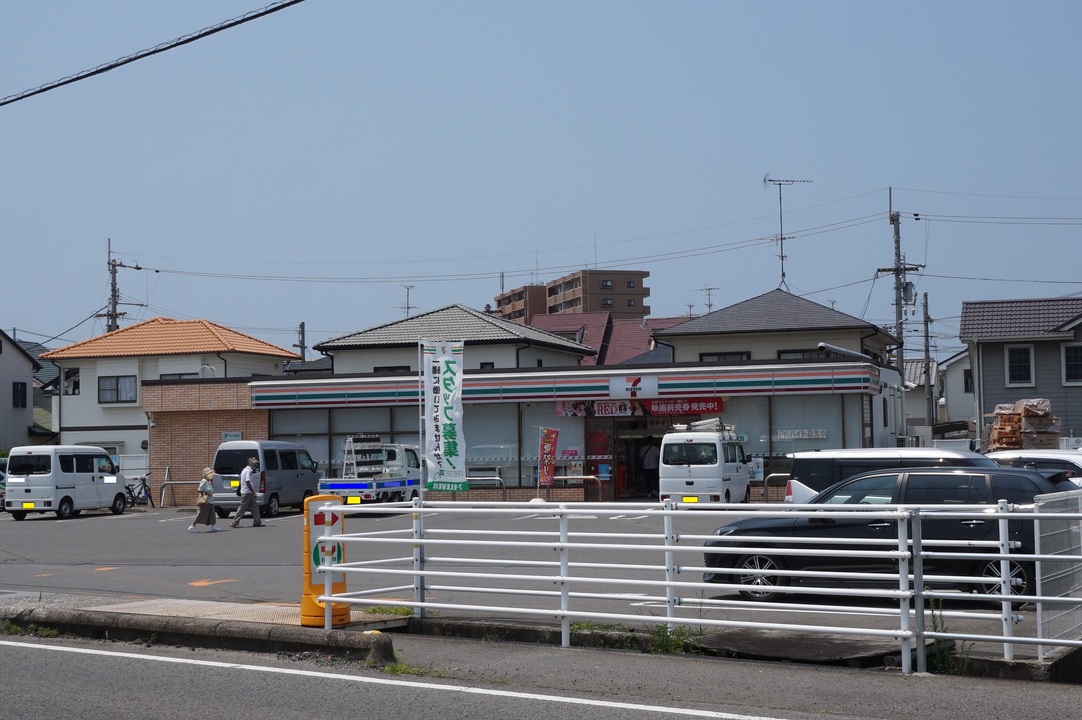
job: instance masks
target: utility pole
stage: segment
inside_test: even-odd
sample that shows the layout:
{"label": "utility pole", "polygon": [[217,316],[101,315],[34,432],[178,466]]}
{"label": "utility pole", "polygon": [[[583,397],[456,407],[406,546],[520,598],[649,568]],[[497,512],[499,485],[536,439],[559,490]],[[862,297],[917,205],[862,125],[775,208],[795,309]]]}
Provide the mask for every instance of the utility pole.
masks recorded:
{"label": "utility pole", "polygon": [[128,265],[118,260],[113,260],[111,249],[111,238],[107,243],[108,253],[108,264],[110,275],[110,294],[106,313],[96,315],[107,319],[106,331],[111,332],[119,329],[119,319],[127,314],[118,310],[120,304],[117,280],[117,268],[127,268],[137,270],[143,270],[139,265]]}
{"label": "utility pole", "polygon": [[[902,369],[904,357],[904,311],[905,305],[913,303],[913,285],[906,280],[906,272],[922,269],[924,265],[909,265],[905,263],[901,250],[900,229],[900,213],[892,210],[892,188],[888,188],[888,195],[889,221],[893,227],[894,247],[894,266],[889,268],[878,268],[877,273],[894,274],[895,308],[895,331],[898,339],[897,354],[897,366]],[[913,216],[919,220],[918,215]]]}
{"label": "utility pole", "polygon": [[933,381],[931,374],[930,331],[931,320],[928,307],[928,294],[926,291],[923,295],[924,315],[924,347],[923,370],[925,386],[926,424],[930,426],[935,424],[936,418],[934,412],[935,408],[933,390]]}
{"label": "utility pole", "polygon": [[781,280],[778,288],[789,289],[786,283],[785,262],[786,256],[784,250],[784,244],[785,236],[783,230],[782,193],[782,185],[792,185],[798,183],[809,183],[813,181],[809,180],[782,180],[769,178],[769,174],[763,178],[764,185],[771,184],[777,186],[778,190],[779,220],[779,232],[778,236],[779,246],[779,258],[781,262]]}
{"label": "utility pole", "polygon": [[298,343],[293,344],[293,347],[298,348],[300,351],[302,362],[306,362],[306,348],[307,350],[306,339],[305,322],[302,321],[299,325],[298,332]]}

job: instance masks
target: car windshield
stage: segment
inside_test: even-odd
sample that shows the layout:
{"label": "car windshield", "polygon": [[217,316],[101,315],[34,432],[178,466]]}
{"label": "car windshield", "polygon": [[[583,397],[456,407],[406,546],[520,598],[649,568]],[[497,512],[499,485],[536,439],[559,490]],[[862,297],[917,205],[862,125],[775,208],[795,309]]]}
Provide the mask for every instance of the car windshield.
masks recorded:
{"label": "car windshield", "polygon": [[862,478],[842,484],[826,492],[811,501],[814,503],[831,504],[888,504],[892,502],[893,497],[898,478],[897,472]]}
{"label": "car windshield", "polygon": [[25,456],[19,456],[9,457],[8,468],[8,473],[15,476],[32,475],[43,475],[51,472],[51,455],[27,455]]}

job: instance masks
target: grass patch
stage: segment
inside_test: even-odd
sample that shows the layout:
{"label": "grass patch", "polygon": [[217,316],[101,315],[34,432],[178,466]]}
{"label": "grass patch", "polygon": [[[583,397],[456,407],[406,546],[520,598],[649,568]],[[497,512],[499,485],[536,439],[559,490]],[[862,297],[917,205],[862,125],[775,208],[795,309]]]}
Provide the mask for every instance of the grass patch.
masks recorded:
{"label": "grass patch", "polygon": [[684,653],[688,642],[695,634],[686,626],[678,626],[670,629],[667,624],[657,624],[652,626],[649,634],[650,638],[650,652],[666,654],[679,654]]}
{"label": "grass patch", "polygon": [[372,606],[363,611],[371,614],[384,614],[402,617],[411,617],[414,613],[413,608],[401,606]]}
{"label": "grass patch", "polygon": [[[972,642],[963,642],[957,645],[949,639],[935,638],[933,642],[929,671],[938,674],[944,674],[963,675],[967,674]],[[933,632],[942,633],[950,632],[947,626],[942,610],[942,600],[937,598],[930,601],[931,620]]]}
{"label": "grass patch", "polygon": [[31,624],[26,626],[22,626],[10,619],[5,619],[3,625],[3,634],[8,635],[31,635],[42,638],[54,638],[60,636],[60,631],[54,628],[35,625]]}

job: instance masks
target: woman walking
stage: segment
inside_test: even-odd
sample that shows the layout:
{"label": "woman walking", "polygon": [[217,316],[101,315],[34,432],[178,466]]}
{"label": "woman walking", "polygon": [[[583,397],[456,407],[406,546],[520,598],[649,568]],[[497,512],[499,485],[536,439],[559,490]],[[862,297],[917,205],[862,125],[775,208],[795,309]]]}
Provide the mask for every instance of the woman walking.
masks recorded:
{"label": "woman walking", "polygon": [[202,478],[198,486],[197,515],[188,531],[193,533],[198,532],[197,525],[202,524],[208,525],[208,532],[219,532],[220,528],[216,527],[216,517],[213,504],[209,501],[213,491],[212,481],[214,474],[213,468],[206,467],[203,472]]}

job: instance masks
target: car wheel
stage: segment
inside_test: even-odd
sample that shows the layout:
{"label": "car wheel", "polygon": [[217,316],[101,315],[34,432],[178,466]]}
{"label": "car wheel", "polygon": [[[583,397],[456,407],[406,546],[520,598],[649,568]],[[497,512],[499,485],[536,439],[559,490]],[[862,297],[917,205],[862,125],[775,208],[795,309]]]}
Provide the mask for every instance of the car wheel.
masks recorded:
{"label": "car wheel", "polygon": [[306,500],[311,497],[315,494],[310,490],[306,490],[303,495],[302,499],[300,503],[297,507],[301,510],[304,510]]}
{"label": "car wheel", "polygon": [[74,508],[73,507],[73,503],[71,499],[67,497],[62,499],[57,507],[56,514],[57,517],[62,520],[70,519],[73,515]]}
{"label": "car wheel", "polygon": [[127,502],[124,494],[118,493],[114,498],[112,505],[110,507],[111,514],[117,515],[122,514],[126,508]]}
{"label": "car wheel", "polygon": [[277,494],[272,494],[269,498],[267,504],[260,508],[261,515],[272,518],[275,517],[279,514],[280,508],[279,500]]}
{"label": "car wheel", "polygon": [[219,506],[215,506],[214,510],[218,518],[225,519],[229,517],[231,513],[229,509],[224,507]]}
{"label": "car wheel", "polygon": [[746,486],[745,494],[743,501],[745,503],[750,503],[751,497],[751,489],[750,484]]}
{"label": "car wheel", "polygon": [[17,510],[9,511],[9,512],[14,520],[19,521],[24,520],[27,514],[26,511]]}
{"label": "car wheel", "polygon": [[[1012,560],[1007,563],[1011,581],[1010,589],[1011,595],[1030,595],[1034,589],[1034,567],[1031,563],[1017,562]],[[1001,590],[1001,560],[994,560],[980,564],[978,574],[988,580],[975,587],[976,591],[983,594],[999,594]],[[1025,602],[1011,603],[1016,608],[1020,606]]]}
{"label": "car wheel", "polygon": [[741,557],[736,566],[736,581],[747,588],[740,590],[740,594],[749,599],[760,600],[777,600],[784,594],[776,589],[789,585],[789,577],[783,576],[755,573],[741,574],[741,570],[767,571],[785,569],[780,560],[766,555],[755,554]]}
{"label": "car wheel", "polygon": [[724,503],[729,504],[731,501],[730,491],[726,490],[724,494]]}

